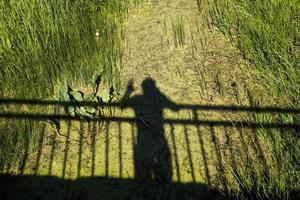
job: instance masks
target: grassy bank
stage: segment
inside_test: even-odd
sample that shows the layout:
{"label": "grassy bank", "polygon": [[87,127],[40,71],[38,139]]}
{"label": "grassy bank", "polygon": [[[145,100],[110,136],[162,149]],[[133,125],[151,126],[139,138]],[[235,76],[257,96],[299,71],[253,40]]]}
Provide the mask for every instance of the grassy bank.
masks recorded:
{"label": "grassy bank", "polygon": [[214,12],[215,19],[213,23],[227,36],[233,40],[241,51],[244,57],[260,70],[268,80],[265,86],[268,87],[267,95],[277,98],[276,100],[279,104],[292,106],[299,105],[299,92],[300,70],[299,66],[300,50],[300,6],[298,1],[294,0],[282,1],[284,0],[266,1],[257,1],[253,2],[245,1],[235,1],[223,0],[215,3]]}
{"label": "grassy bank", "polygon": [[[272,0],[252,1],[244,0],[240,1],[230,0],[222,0],[220,1],[214,1],[211,16],[212,25],[216,27],[231,40],[233,41],[240,50],[243,57],[249,62],[249,66],[254,66],[253,72],[258,73],[261,78],[260,83],[254,83],[263,87],[260,88],[253,88],[249,93],[249,98],[251,105],[256,106],[270,105],[279,106],[285,106],[296,108],[300,106],[300,34],[300,3],[296,0]],[[237,186],[229,188],[231,194],[240,198],[255,199],[262,199],[266,198],[283,199],[290,198],[298,192],[300,188],[299,177],[300,155],[299,148],[299,130],[294,130],[290,132],[283,130],[275,130],[269,131],[262,129],[258,131],[259,137],[264,140],[268,148],[272,150],[272,154],[268,162],[268,169],[258,172],[252,169],[257,167],[249,165],[243,169],[238,169],[233,172]],[[274,121],[278,123],[288,122],[293,123],[299,123],[299,116],[261,114],[253,115],[253,119],[258,122],[269,122]]]}
{"label": "grassy bank", "polygon": [[[85,86],[91,79],[93,75],[101,73],[106,87],[114,87],[117,91],[119,87],[119,73],[122,63],[122,51],[121,47],[122,31],[122,23],[126,13],[125,1],[117,0],[100,1],[96,0],[88,1],[81,0],[77,1],[69,0],[61,2],[54,0],[27,0],[21,1],[11,0],[9,1],[0,1],[0,96],[12,98],[52,98],[58,87],[65,84],[75,87]],[[38,134],[42,128],[40,124],[23,121],[13,121],[3,120],[0,124],[0,166],[13,171],[20,169],[23,161],[30,150],[29,146],[34,146]],[[23,108],[15,106],[14,110],[20,111],[24,109],[39,112],[39,107]],[[0,111],[12,111],[12,107],[1,106]]]}
{"label": "grassy bank", "polygon": [[[209,1],[193,0],[125,0],[100,0],[82,1],[68,0],[61,3],[54,0],[25,0],[21,2],[14,0],[0,1],[0,97],[57,99],[58,87],[68,84],[74,89],[80,88],[84,93],[63,91],[63,99],[80,102],[88,99],[92,87],[86,87],[93,75],[102,73],[100,93],[104,87],[119,90],[119,75],[122,65],[127,67],[122,72],[123,89],[128,84],[128,91],[134,90],[129,100],[141,97],[139,101],[123,110],[124,104],[105,110],[108,121],[89,122],[87,115],[78,115],[83,111],[87,114],[104,111],[96,108],[69,106],[66,111],[82,118],[78,121],[61,122],[60,127],[48,118],[41,121],[0,119],[0,173],[21,175],[21,180],[28,175],[40,186],[40,180],[45,180],[43,187],[56,185],[48,175],[66,180],[93,176],[103,177],[104,183],[113,179],[112,189],[124,190],[121,183],[126,179],[135,180],[137,158],[145,155],[154,179],[160,180],[162,164],[155,164],[160,160],[170,160],[166,167],[172,174],[172,182],[176,185],[187,184],[189,191],[180,190],[180,194],[175,199],[209,199],[207,188],[213,196],[216,189],[222,193],[221,199],[296,199],[300,189],[299,175],[300,157],[300,140],[295,136],[300,130],[280,128],[287,124],[299,123],[299,116],[291,114],[275,114],[272,109],[265,112],[237,111],[235,105],[247,110],[249,105],[256,107],[299,107],[299,6],[296,1],[279,1],[213,0]],[[29,112],[33,114],[66,114],[55,106],[23,105],[0,105],[0,115],[4,112]],[[165,100],[155,102],[156,95],[146,94],[152,87],[157,96],[165,96],[178,105],[178,111],[174,112],[163,105]],[[160,139],[163,144],[149,138],[139,139],[148,133],[162,132]],[[151,193],[159,199],[159,193],[151,192],[162,187],[156,184],[150,184],[150,191],[142,188],[141,193]],[[144,80],[150,77],[156,81],[156,86],[145,87]],[[115,190],[110,190],[110,186],[101,185],[111,200]],[[130,16],[125,24],[126,37],[121,29],[127,11]],[[73,196],[68,187],[62,187],[58,182],[58,187]],[[25,181],[20,188],[24,191],[31,187]],[[126,38],[126,51],[122,50],[122,37]],[[143,122],[144,129],[138,128],[137,122]],[[217,108],[224,106],[228,108],[228,112]],[[191,104],[189,110],[181,104]],[[93,192],[93,198],[103,198]],[[268,129],[261,128],[261,124],[267,124]],[[16,191],[12,182],[12,196]],[[92,187],[84,182],[87,190]],[[137,151],[136,146],[145,147]],[[125,53],[124,65],[121,59]],[[210,14],[207,22],[206,13]],[[95,180],[87,178],[90,183]]]}

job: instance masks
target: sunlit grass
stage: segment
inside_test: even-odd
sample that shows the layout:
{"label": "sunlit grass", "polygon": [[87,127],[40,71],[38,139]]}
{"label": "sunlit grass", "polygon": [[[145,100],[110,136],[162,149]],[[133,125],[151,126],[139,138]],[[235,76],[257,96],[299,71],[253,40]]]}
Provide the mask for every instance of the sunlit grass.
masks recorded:
{"label": "sunlit grass", "polygon": [[[271,104],[275,104],[280,106],[299,107],[300,92],[299,88],[300,82],[300,70],[299,66],[300,54],[299,48],[300,34],[300,4],[297,0],[253,1],[244,0],[240,1],[223,0],[214,2],[213,12],[211,12],[212,19],[211,23],[235,43],[240,50],[245,59],[255,66],[263,79],[261,84],[265,89],[260,92],[258,88],[250,90],[248,96],[252,106],[261,106]],[[299,134],[299,129],[289,132],[285,130],[270,130],[260,129],[257,133],[267,146],[272,152],[269,161],[270,168],[269,173],[264,175],[257,171],[249,169],[258,167],[251,164],[245,168],[239,168],[233,172],[239,184],[235,187],[229,188],[234,196],[241,198],[291,198],[290,195],[294,192],[299,191],[300,185],[294,172],[299,172],[300,159],[299,154],[299,139],[295,135]],[[275,121],[279,123],[299,123],[299,118],[285,115],[261,114],[257,114],[253,116],[254,121],[261,123]]]}
{"label": "sunlit grass", "polygon": [[[120,85],[119,75],[122,64],[122,24],[127,14],[125,1],[116,0],[102,1],[93,0],[89,1],[80,0],[76,1],[69,0],[65,1],[47,0],[38,1],[34,0],[27,0],[21,1],[0,1],[0,97],[21,98],[33,98],[37,99],[52,98],[58,91],[59,86],[66,84],[76,87],[87,85],[93,75],[101,73],[105,83],[104,87],[108,88],[112,87],[118,92]],[[25,150],[26,142],[35,142],[35,138],[41,129],[38,123],[32,125],[25,121],[18,122],[9,121],[0,123],[0,134],[1,139],[0,150],[0,162],[3,167],[8,165],[19,166],[15,162],[26,154]],[[12,107],[0,107],[1,111],[10,111]],[[13,107],[20,112],[26,107]],[[38,106],[32,109],[39,111]]]}
{"label": "sunlit grass", "polygon": [[172,27],[174,42],[175,47],[183,47],[185,43],[185,33],[184,22],[182,16],[178,16],[174,19],[172,19]]}

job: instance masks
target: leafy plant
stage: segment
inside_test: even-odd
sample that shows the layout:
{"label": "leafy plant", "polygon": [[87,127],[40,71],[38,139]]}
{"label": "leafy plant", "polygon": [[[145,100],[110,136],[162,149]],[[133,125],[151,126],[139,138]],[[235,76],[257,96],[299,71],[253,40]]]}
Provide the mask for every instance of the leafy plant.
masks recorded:
{"label": "leafy plant", "polygon": [[101,109],[103,109],[104,108],[100,105],[103,103],[110,103],[114,97],[114,90],[112,86],[109,91],[106,89],[104,89],[101,96],[98,95],[100,83],[101,81],[101,75],[95,75],[97,76],[93,76],[92,81],[94,84],[93,88],[93,92],[91,94],[87,94],[83,92],[78,90],[73,90],[70,85],[65,85],[59,89],[59,100],[63,102],[66,102],[65,111],[68,114],[74,117],[76,116],[83,117],[89,119],[101,116]]}

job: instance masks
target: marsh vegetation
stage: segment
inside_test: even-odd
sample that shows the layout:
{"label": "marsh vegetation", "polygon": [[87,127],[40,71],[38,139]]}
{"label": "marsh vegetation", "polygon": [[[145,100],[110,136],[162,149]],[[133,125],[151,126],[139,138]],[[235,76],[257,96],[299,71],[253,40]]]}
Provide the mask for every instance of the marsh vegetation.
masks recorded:
{"label": "marsh vegetation", "polygon": [[[230,199],[295,199],[300,197],[300,51],[300,4],[298,0],[263,0],[259,1],[239,0],[162,0],[89,0],[67,0],[62,2],[55,0],[1,0],[0,6],[0,182],[4,191],[0,196],[9,199],[30,199],[36,197],[74,199],[97,199],[101,197],[94,194],[100,186],[103,199],[120,199],[124,198],[139,199],[207,199],[211,198]],[[58,191],[54,196],[45,190],[49,186]],[[32,186],[33,190],[26,192]]]}

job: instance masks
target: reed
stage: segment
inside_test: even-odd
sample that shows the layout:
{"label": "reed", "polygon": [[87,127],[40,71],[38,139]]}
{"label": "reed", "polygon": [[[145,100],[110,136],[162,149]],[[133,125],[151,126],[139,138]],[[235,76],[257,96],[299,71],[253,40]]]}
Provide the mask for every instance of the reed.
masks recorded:
{"label": "reed", "polygon": [[[267,105],[267,103],[271,103],[277,106],[288,106],[297,109],[300,105],[300,38],[300,5],[298,0],[264,0],[258,1],[238,0],[221,0],[214,1],[211,16],[211,25],[216,27],[226,36],[233,41],[240,50],[243,56],[251,65],[255,66],[260,77],[263,77],[261,84],[265,88],[263,92],[253,88],[249,93],[250,104],[254,106]],[[255,133],[267,146],[272,152],[269,165],[268,174],[261,172],[257,166],[245,163],[245,167],[237,169],[232,172],[238,184],[232,184],[229,190],[230,194],[241,199],[293,199],[300,188],[299,175],[300,158],[299,153],[300,145],[298,136],[299,130],[288,131],[284,130],[269,130],[261,129]],[[257,122],[274,122],[283,123],[287,122],[292,123],[299,123],[299,117],[286,115],[258,114],[253,115],[253,120]]]}
{"label": "reed", "polygon": [[[9,1],[0,1],[0,96],[12,98],[52,98],[60,86],[66,83],[73,87],[86,86],[93,75],[101,73],[107,89],[112,87],[118,92],[120,83],[119,75],[122,64],[122,25],[127,13],[127,2],[120,0],[106,0],[102,1],[94,0],[89,1],[81,0],[68,0],[64,1],[50,0],[11,0]],[[3,120],[0,124],[0,135],[1,139],[0,150],[0,159],[1,167],[13,171],[18,170],[17,160],[23,159],[26,144],[31,147],[40,131],[42,125],[37,123],[31,125],[26,121],[9,121]],[[13,107],[0,107],[0,111],[10,111]],[[16,106],[12,109],[22,112],[22,109]],[[39,113],[39,107],[30,108]]]}

